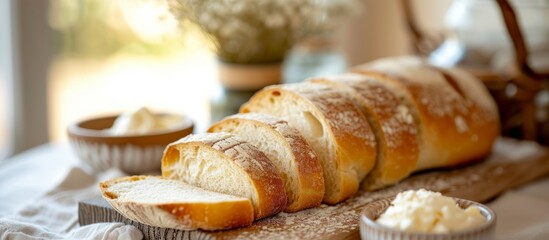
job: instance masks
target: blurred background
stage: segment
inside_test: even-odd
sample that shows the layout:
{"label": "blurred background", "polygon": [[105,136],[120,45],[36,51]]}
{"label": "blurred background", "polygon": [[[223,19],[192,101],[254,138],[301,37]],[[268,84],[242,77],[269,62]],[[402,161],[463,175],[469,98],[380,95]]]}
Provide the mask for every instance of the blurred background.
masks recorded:
{"label": "blurred background", "polygon": [[[113,114],[146,106],[156,111],[181,113],[191,117],[197,124],[196,131],[203,131],[211,121],[211,100],[218,90],[218,62],[226,60],[221,55],[215,55],[220,46],[193,21],[183,21],[179,15],[170,13],[170,4],[164,1],[146,0],[131,1],[121,0],[7,0],[0,3],[0,160],[43,143],[67,141],[66,127],[69,123],[92,116]],[[381,57],[411,54],[414,50],[403,13],[402,2],[398,0],[358,0],[352,3],[352,11],[342,11],[336,25],[321,33],[328,36],[328,41],[314,41],[304,45],[309,47],[330,45],[331,54],[340,57],[332,61],[342,63],[342,68],[366,62]],[[444,17],[452,0],[417,0],[412,2],[418,24],[427,32],[444,32]],[[297,42],[284,65],[286,73],[293,71],[292,64],[303,60],[299,55],[303,45]],[[337,21],[322,15],[323,21],[330,23]],[[271,23],[276,24],[282,20],[273,16]]]}

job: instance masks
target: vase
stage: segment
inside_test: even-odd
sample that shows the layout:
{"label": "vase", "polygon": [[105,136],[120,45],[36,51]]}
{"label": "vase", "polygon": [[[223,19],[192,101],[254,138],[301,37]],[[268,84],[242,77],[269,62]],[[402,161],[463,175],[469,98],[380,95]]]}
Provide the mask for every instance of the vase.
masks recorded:
{"label": "vase", "polygon": [[250,64],[242,64],[219,62],[218,67],[218,77],[219,81],[214,94],[211,99],[211,123],[216,122],[227,116],[238,113],[240,106],[250,99],[256,92],[267,86],[281,83],[281,72],[282,66],[281,62],[272,63]]}
{"label": "vase", "polygon": [[332,30],[313,34],[305,38],[296,44],[289,52],[284,61],[283,68],[283,83],[294,83],[301,82],[308,78],[337,74],[345,72],[348,66],[347,61],[342,51],[339,47],[335,38],[337,34]]}

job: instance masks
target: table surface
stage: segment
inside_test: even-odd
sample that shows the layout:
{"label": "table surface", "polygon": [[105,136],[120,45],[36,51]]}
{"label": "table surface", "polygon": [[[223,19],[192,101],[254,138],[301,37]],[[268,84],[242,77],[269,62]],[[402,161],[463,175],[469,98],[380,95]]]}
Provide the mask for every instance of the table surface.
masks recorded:
{"label": "table surface", "polygon": [[[28,201],[45,193],[63,179],[72,166],[80,163],[67,144],[46,144],[30,150],[6,160],[0,164],[0,218],[11,214]],[[531,239],[544,239],[549,234],[549,230],[543,230],[549,228],[549,177],[546,177],[517,189],[511,190],[487,204],[497,213],[498,223],[496,230],[496,239],[513,239],[509,236],[521,236],[519,234],[535,233]]]}

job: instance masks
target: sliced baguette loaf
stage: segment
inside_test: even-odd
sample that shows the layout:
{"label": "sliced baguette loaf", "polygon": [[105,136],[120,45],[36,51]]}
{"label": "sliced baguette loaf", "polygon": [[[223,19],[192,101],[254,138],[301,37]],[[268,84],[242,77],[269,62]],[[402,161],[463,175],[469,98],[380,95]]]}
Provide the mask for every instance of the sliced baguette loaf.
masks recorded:
{"label": "sliced baguette loaf", "polygon": [[242,113],[252,112],[261,113],[266,113],[277,116],[287,121],[301,132],[308,142],[313,148],[322,165],[325,184],[325,195],[323,201],[330,204],[335,204],[351,197],[357,192],[360,183],[373,167],[375,163],[376,153],[375,137],[365,117],[348,96],[328,86],[309,83],[301,83],[267,87],[257,93],[240,108]]}
{"label": "sliced baguette loaf", "polygon": [[352,68],[352,71],[381,79],[385,85],[403,97],[414,106],[414,113],[419,122],[422,147],[420,151],[420,157],[416,170],[438,167],[448,167],[479,159],[489,153],[492,145],[499,134],[499,123],[496,105],[481,82],[467,73],[457,70],[441,70],[428,65],[424,61],[407,58],[391,58],[376,61]]}
{"label": "sliced baguette loaf", "polygon": [[202,134],[190,135],[168,145],[162,159],[162,174],[165,178],[179,180],[194,186],[211,191],[243,197],[251,199],[254,206],[255,219],[259,219],[273,215],[286,209],[287,197],[283,182],[277,169],[269,159],[257,148],[232,134],[224,133],[204,133]]}
{"label": "sliced baguette loaf", "polygon": [[286,121],[267,114],[250,113],[246,114],[239,114],[228,117],[210,127],[208,132],[228,132],[236,135],[255,146],[264,153],[274,164],[278,169],[285,184],[286,191],[288,198],[288,206],[285,211],[288,212],[295,212],[307,208],[319,206],[324,196],[324,180],[321,165],[313,150],[298,130],[292,127]]}
{"label": "sliced baguette loaf", "polygon": [[153,226],[186,230],[202,229],[207,230],[220,230],[251,225],[254,219],[254,211],[251,201],[247,198],[233,196],[204,190],[178,181],[149,176],[133,176],[114,179],[100,183],[100,188],[103,196],[119,213],[132,220],[145,224]]}
{"label": "sliced baguette loaf", "polygon": [[361,109],[367,118],[375,134],[377,142],[377,158],[375,167],[368,175],[362,183],[362,188],[366,190],[375,190],[398,182],[408,176],[415,170],[419,155],[419,149],[420,145],[417,128],[418,127],[411,114],[408,105],[391,91],[380,83],[377,79],[358,74],[347,73],[339,75],[310,79],[309,81],[320,84],[325,84],[340,90],[350,96]]}

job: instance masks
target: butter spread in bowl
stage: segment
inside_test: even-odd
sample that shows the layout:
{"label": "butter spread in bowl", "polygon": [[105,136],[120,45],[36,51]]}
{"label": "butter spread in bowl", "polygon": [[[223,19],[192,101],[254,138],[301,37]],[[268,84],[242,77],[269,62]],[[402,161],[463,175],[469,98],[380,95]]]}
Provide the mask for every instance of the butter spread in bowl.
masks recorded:
{"label": "butter spread in bowl", "polygon": [[471,206],[465,209],[458,206],[456,201],[452,198],[444,196],[440,193],[428,191],[423,188],[417,191],[411,190],[399,193],[393,201],[391,205],[376,221],[383,226],[404,231],[434,233],[446,233],[459,231],[481,225],[482,223],[486,222],[486,218],[482,215],[479,208],[475,206]]}
{"label": "butter spread in bowl", "polygon": [[360,234],[362,239],[379,239],[406,240],[410,239],[421,240],[440,240],[453,239],[468,240],[493,239],[496,219],[494,212],[484,205],[468,200],[443,196],[442,194],[421,189],[401,192],[395,197],[376,200],[369,203],[364,207],[360,220]]}
{"label": "butter spread in bowl", "polygon": [[144,107],[142,107],[136,111],[126,112],[117,117],[113,124],[111,128],[107,129],[111,134],[116,136],[131,135],[136,135],[145,134],[158,131],[167,130],[179,126],[183,121],[182,116],[176,115],[161,115],[152,113],[151,111]]}

